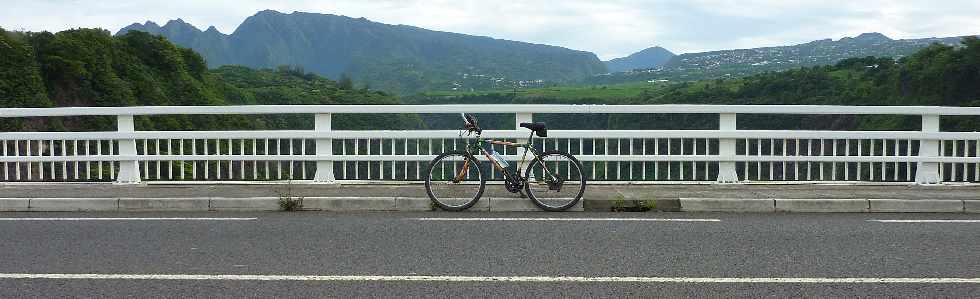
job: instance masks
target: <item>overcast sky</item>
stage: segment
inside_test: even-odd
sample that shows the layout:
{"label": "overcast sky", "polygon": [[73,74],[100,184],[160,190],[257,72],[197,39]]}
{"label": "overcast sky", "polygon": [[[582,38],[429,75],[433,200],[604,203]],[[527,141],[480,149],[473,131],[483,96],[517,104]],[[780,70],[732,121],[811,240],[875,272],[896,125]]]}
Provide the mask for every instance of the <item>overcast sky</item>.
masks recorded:
{"label": "overcast sky", "polygon": [[286,13],[297,11],[335,14],[364,18],[385,23],[410,25],[432,29],[554,45],[593,52],[605,60],[626,55],[651,46],[660,45],[676,53],[795,44],[823,38],[840,38],[866,32],[881,32],[893,38],[912,38],[980,34],[980,0],[894,0],[796,0],[632,0],[496,1],[474,0],[434,1],[412,0],[297,0],[271,1],[245,0],[127,0],[121,1],[35,0],[1,0],[0,26],[9,30],[54,31],[80,27],[100,27],[114,32],[128,24],[150,20],[162,25],[171,19],[181,18],[203,30],[212,25],[225,33],[231,33],[247,17],[263,9],[271,9]]}

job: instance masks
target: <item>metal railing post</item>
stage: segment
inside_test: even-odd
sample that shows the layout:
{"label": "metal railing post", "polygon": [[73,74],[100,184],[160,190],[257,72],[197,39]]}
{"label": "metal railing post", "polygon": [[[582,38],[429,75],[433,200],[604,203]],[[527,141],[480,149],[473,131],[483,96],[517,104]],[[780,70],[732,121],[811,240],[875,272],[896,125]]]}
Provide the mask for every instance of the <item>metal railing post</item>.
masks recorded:
{"label": "metal railing post", "polygon": [[[720,161],[717,180],[718,183],[737,183],[739,180],[734,161]],[[723,157],[732,157],[736,155],[736,140],[729,138],[719,138],[719,155]],[[736,113],[721,113],[719,116],[719,131],[736,131]]]}
{"label": "metal railing post", "polygon": [[[316,166],[316,171],[314,177],[314,182],[334,183],[335,181],[333,162],[332,160],[318,160]],[[328,113],[315,114],[315,126],[314,131],[317,132],[332,131],[332,115]],[[320,156],[333,154],[332,143],[332,139],[328,138],[316,138],[316,154]]]}
{"label": "metal railing post", "polygon": [[[916,173],[916,184],[939,184],[942,182],[939,171],[939,162],[918,162]],[[940,140],[930,139],[921,139],[919,145],[919,157],[939,157],[943,153],[939,153],[939,144]],[[939,132],[940,122],[940,115],[922,115],[922,132]]]}
{"label": "metal railing post", "polygon": [[[116,179],[116,183],[131,184],[140,183],[140,174],[139,163],[134,159],[130,160],[124,160],[119,162],[119,171]],[[119,149],[119,155],[124,156],[131,156],[135,157],[137,154],[136,139],[118,139]],[[117,115],[117,131],[122,132],[135,132],[134,117],[131,115]]]}

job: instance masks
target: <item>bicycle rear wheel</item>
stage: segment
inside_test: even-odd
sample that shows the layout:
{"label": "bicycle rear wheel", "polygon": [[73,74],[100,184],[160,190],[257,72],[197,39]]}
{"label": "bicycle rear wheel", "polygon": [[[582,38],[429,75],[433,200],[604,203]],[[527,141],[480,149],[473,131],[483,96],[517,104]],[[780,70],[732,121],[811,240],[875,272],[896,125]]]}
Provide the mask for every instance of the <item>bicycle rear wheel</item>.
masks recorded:
{"label": "bicycle rear wheel", "polygon": [[427,194],[435,205],[444,210],[451,211],[460,211],[465,210],[475,205],[484,192],[486,180],[483,176],[479,163],[472,155],[463,151],[453,151],[441,154],[431,161],[425,172],[425,186]]}
{"label": "bicycle rear wheel", "polygon": [[527,182],[525,189],[528,196],[539,208],[548,211],[564,211],[576,205],[581,199],[585,191],[586,179],[580,162],[573,156],[567,153],[559,151],[547,151],[536,158],[528,165],[525,175]]}

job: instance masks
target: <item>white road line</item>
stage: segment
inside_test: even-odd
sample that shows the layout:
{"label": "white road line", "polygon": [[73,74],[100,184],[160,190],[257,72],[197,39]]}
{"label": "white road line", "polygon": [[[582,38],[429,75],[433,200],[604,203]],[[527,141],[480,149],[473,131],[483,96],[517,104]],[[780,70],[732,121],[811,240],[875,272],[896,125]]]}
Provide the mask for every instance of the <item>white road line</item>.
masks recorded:
{"label": "white road line", "polygon": [[880,220],[874,219],[872,220],[866,220],[871,222],[892,223],[980,223],[980,220],[972,220],[950,219],[946,220],[938,219],[932,219],[910,220]]}
{"label": "white road line", "polygon": [[622,282],[645,283],[776,283],[831,284],[859,284],[868,283],[891,284],[980,284],[980,278],[916,278],[894,277],[845,277],[841,278],[821,277],[614,277],[550,276],[421,276],[417,275],[407,276],[367,275],[218,275],[196,274],[38,274],[16,273],[0,273],[0,279],[53,279],[68,280],[79,279],[102,280],[221,280],[244,281],[394,281],[477,282]]}
{"label": "white road line", "polygon": [[662,218],[413,218],[411,219],[422,221],[646,221],[669,222],[720,222],[720,219],[696,219],[676,218],[672,219]]}
{"label": "white road line", "polygon": [[176,217],[154,218],[150,217],[130,218],[119,218],[116,217],[112,218],[0,218],[0,221],[244,221],[255,220],[258,218],[194,218]]}

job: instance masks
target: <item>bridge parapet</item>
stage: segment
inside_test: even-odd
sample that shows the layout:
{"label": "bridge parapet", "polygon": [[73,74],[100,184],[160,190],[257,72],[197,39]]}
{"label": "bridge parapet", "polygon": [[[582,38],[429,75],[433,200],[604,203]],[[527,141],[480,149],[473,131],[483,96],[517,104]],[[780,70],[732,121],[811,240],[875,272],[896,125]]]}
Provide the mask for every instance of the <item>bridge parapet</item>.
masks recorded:
{"label": "bridge parapet", "polygon": [[[260,105],[256,106],[78,107],[56,108],[0,108],[0,117],[116,116],[119,130],[102,132],[0,132],[0,182],[100,182],[136,183],[143,181],[271,181],[294,180],[329,183],[342,182],[418,181],[428,161],[443,150],[462,147],[467,140],[458,136],[458,130],[332,130],[334,114],[462,113],[493,113],[514,114],[517,121],[527,121],[540,114],[717,114],[720,126],[715,130],[549,130],[549,137],[536,140],[535,146],[544,150],[556,149],[571,152],[581,160],[591,181],[612,183],[675,182],[735,183],[756,182],[881,182],[935,184],[946,182],[977,182],[980,178],[980,132],[940,132],[940,116],[980,116],[980,107],[890,106],[746,105],[307,105]],[[921,131],[740,130],[736,129],[737,114],[856,115],[914,115],[922,118]],[[190,131],[135,131],[133,116],[204,115],[314,114],[315,124],[313,130]],[[523,130],[486,130],[485,137],[517,140],[527,136]],[[499,148],[507,160],[521,159],[516,150]]]}

